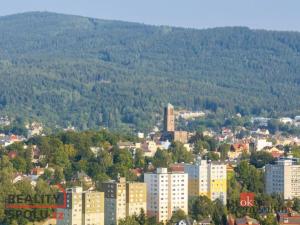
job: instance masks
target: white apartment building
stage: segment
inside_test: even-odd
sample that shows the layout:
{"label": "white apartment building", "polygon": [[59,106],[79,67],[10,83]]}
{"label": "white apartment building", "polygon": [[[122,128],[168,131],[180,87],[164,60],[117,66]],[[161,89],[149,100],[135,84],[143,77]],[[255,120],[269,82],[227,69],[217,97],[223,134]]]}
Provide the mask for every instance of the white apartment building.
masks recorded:
{"label": "white apartment building", "polygon": [[148,216],[155,216],[158,222],[166,223],[172,216],[173,212],[174,212],[180,209],[184,211],[188,215],[188,174],[181,172],[168,172],[167,168],[157,168],[156,173],[144,173],[144,181],[147,185],[147,212]]}
{"label": "white apartment building", "polygon": [[295,197],[300,198],[300,165],[296,165],[296,160],[291,158],[280,158],[275,165],[266,165],[265,170],[265,174],[266,192],[269,194],[276,193],[283,194],[284,199],[291,199]]}
{"label": "white apartment building", "polygon": [[207,162],[207,160],[202,160],[199,157],[194,164],[184,164],[184,170],[188,175],[188,193],[190,198],[201,196],[206,196],[213,201],[219,198],[226,206],[227,196],[227,173],[226,164],[218,162]]}

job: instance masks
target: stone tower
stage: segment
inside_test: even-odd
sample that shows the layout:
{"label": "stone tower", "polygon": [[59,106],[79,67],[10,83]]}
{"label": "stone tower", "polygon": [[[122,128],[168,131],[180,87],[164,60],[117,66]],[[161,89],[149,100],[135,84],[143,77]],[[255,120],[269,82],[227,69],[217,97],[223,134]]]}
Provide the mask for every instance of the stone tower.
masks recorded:
{"label": "stone tower", "polygon": [[174,108],[172,104],[171,106],[170,102],[167,106],[166,108],[165,106],[164,113],[164,132],[174,132],[175,130],[175,121]]}

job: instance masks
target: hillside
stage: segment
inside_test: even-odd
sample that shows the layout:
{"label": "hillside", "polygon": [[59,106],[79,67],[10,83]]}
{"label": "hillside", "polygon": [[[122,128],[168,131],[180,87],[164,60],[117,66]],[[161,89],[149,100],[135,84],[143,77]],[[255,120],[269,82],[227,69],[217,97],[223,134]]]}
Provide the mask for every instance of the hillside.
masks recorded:
{"label": "hillside", "polygon": [[133,23],[110,21],[42,12],[35,12],[2,17],[0,19],[0,114],[16,115],[26,118],[36,118],[48,124],[57,124],[64,126],[71,124],[83,129],[96,127],[100,125],[119,127],[122,123],[133,124],[143,128],[154,124],[154,118],[161,115],[163,103],[171,102],[176,106],[192,109],[207,109],[220,112],[262,115],[295,115],[300,112],[300,33],[253,30],[241,27],[200,30],[151,26]]}

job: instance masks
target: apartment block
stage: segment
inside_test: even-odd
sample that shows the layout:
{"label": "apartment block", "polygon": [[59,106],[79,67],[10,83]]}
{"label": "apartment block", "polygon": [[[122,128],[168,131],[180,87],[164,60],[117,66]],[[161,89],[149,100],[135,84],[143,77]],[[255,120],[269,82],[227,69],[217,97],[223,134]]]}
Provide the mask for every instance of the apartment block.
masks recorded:
{"label": "apartment block", "polygon": [[266,193],[270,194],[274,193],[283,194],[284,199],[292,199],[295,197],[300,198],[300,165],[297,165],[297,160],[292,158],[280,158],[274,165],[268,164],[265,168],[265,175]]}
{"label": "apartment block", "polygon": [[82,224],[85,225],[104,225],[104,194],[105,193],[101,192],[88,191],[83,193],[82,198],[83,205],[82,210]]}
{"label": "apartment block", "polygon": [[156,172],[152,173],[144,173],[144,180],[147,185],[147,215],[151,217],[155,216],[158,222],[162,222],[165,223],[171,218],[173,213],[179,209],[183,210],[188,215],[188,175],[183,172],[168,172],[167,168],[157,168]]}
{"label": "apartment block", "polygon": [[117,182],[113,180],[106,182],[102,183],[101,189],[105,194],[105,225],[117,225],[119,220],[131,215],[137,214],[138,215],[142,209],[146,212],[146,184],[144,183],[130,182],[126,182],[126,178],[119,178]]}
{"label": "apartment block", "polygon": [[146,214],[147,203],[147,191],[146,185],[145,183],[129,182],[126,185],[126,216],[131,216],[135,214],[138,215],[142,208]]}
{"label": "apartment block", "polygon": [[104,225],[104,193],[98,192],[89,192],[91,191],[84,192],[81,187],[74,187],[66,190],[67,194],[67,207],[64,209],[57,209],[58,216],[62,212],[63,218],[57,220],[57,225]]}
{"label": "apartment block", "polygon": [[66,190],[67,194],[67,203],[66,208],[62,209],[57,209],[58,215],[63,212],[63,218],[57,220],[57,225],[81,225],[82,223],[82,191],[83,193],[82,187],[74,187]]}
{"label": "apartment block", "polygon": [[188,175],[188,192],[189,198],[192,198],[200,196],[206,196],[213,201],[219,198],[226,206],[227,196],[227,174],[226,165],[222,163],[218,162],[211,162],[206,160],[202,160],[199,157],[194,164],[184,164],[184,170]]}

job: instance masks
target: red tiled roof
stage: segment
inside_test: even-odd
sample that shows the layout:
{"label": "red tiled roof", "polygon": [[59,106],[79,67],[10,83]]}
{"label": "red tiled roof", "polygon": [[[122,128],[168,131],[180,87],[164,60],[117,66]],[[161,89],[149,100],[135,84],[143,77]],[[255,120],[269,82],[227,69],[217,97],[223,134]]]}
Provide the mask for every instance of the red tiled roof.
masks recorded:
{"label": "red tiled roof", "polygon": [[178,163],[177,164],[173,164],[170,166],[170,170],[173,172],[184,172],[184,164]]}
{"label": "red tiled roof", "polygon": [[8,153],[8,157],[11,159],[12,159],[16,158],[18,154],[17,153],[16,151],[11,151]]}

